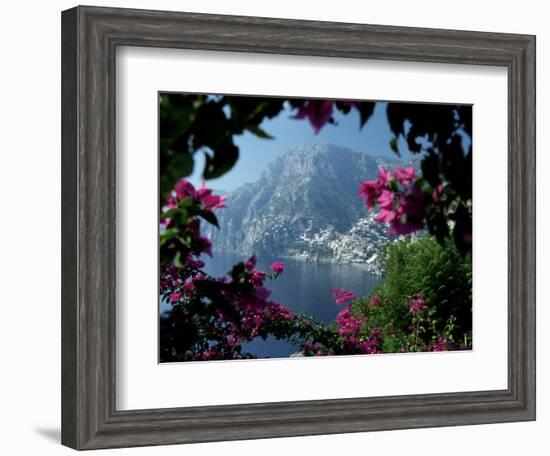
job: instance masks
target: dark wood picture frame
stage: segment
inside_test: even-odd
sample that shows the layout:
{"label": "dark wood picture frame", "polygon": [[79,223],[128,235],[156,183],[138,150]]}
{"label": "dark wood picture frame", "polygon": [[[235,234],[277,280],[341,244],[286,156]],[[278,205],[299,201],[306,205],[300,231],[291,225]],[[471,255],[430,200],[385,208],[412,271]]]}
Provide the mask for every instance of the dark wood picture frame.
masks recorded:
{"label": "dark wood picture frame", "polygon": [[[293,436],[535,420],[535,36],[382,26],[92,7],[78,7],[62,12],[62,443],[76,449],[88,449]],[[245,52],[500,66],[508,69],[508,388],[504,390],[382,397],[120,411],[115,407],[115,153],[115,52],[117,46],[135,46]]]}

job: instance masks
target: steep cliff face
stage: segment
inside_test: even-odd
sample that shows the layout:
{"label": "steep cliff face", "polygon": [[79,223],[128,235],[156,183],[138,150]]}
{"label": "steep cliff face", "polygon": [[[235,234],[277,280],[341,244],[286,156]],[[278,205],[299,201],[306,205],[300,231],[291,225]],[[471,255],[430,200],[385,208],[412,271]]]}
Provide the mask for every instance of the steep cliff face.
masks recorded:
{"label": "steep cliff face", "polygon": [[375,179],[380,165],[390,169],[401,164],[400,160],[372,156],[329,144],[306,144],[290,151],[269,164],[256,182],[244,185],[228,195],[227,208],[218,212],[220,229],[210,229],[208,233],[216,250],[246,254],[289,256],[298,256],[317,261],[372,263],[380,247],[388,241],[387,227],[376,222],[373,215],[368,213],[357,194],[361,180]]}

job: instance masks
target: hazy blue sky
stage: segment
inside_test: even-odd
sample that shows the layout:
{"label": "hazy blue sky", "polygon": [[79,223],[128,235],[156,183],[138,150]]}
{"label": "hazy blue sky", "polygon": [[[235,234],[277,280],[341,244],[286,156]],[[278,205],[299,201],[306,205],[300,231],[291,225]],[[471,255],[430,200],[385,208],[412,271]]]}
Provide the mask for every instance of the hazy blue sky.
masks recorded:
{"label": "hazy blue sky", "polygon": [[[354,108],[347,116],[335,111],[336,124],[326,124],[317,135],[307,119],[299,120],[290,118],[295,113],[287,108],[274,118],[263,122],[260,126],[275,139],[261,139],[248,132],[233,138],[240,151],[239,160],[231,170],[220,178],[207,181],[208,186],[217,190],[231,191],[246,182],[254,182],[266,165],[292,148],[305,143],[329,143],[350,148],[370,155],[395,156],[388,144],[392,136],[387,120],[386,113],[387,102],[378,102],[373,114],[363,128],[359,128],[359,113]],[[195,185],[199,185],[201,181],[200,177],[204,164],[202,154],[196,154],[195,159],[195,167],[193,175],[190,179]],[[399,144],[399,148],[405,161],[410,156],[403,140]]]}

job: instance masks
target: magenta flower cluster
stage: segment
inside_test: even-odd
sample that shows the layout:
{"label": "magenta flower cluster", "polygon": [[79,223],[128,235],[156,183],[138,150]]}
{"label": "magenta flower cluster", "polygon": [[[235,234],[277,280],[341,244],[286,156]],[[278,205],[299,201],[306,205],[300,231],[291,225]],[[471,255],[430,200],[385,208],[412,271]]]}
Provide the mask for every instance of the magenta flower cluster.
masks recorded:
{"label": "magenta flower cluster", "polygon": [[346,352],[361,354],[372,354],[381,353],[380,345],[382,341],[382,335],[380,329],[375,327],[369,331],[365,329],[370,319],[361,312],[355,311],[349,303],[344,310],[337,315],[336,320],[338,327],[338,333],[342,338],[346,347]]}
{"label": "magenta flower cluster", "polygon": [[[375,354],[384,352],[384,342],[389,340],[389,345],[395,347],[392,351],[406,352],[411,351],[444,351],[457,348],[457,346],[450,343],[446,335],[446,328],[441,328],[434,343],[423,342],[425,331],[429,328],[434,329],[433,322],[427,310],[428,306],[423,294],[419,292],[408,298],[406,302],[410,317],[408,325],[401,321],[397,328],[394,321],[387,322],[387,315],[384,310],[385,305],[389,303],[388,299],[375,294],[367,300],[355,298],[345,305],[345,309],[338,313],[336,320],[338,334],[343,352],[349,354]],[[317,345],[308,347],[314,355],[327,355],[332,353],[327,347]],[[335,296],[348,296],[352,293],[346,290],[339,289]],[[404,343],[400,346],[395,344]]]}
{"label": "magenta flower cluster", "polygon": [[449,345],[448,340],[440,337],[433,346],[433,351],[445,351],[449,350]]}
{"label": "magenta flower cluster", "polygon": [[393,172],[380,168],[377,179],[360,183],[359,195],[363,200],[365,205],[371,210],[378,206],[380,210],[376,217],[377,222],[388,223],[391,227],[389,234],[403,235],[413,233],[425,227],[426,210],[433,197],[439,197],[439,194],[433,195],[420,189],[419,184],[415,181],[416,173],[414,167],[396,168]]}
{"label": "magenta flower cluster", "polygon": [[[201,332],[206,333],[209,342],[201,341],[196,349],[191,349],[186,353],[185,360],[237,359],[249,356],[242,353],[242,343],[251,341],[258,336],[265,336],[272,326],[280,324],[289,325],[296,318],[288,308],[269,299],[272,292],[263,285],[268,274],[255,268],[255,258],[248,258],[242,271],[236,276],[214,278],[203,272],[187,268],[179,268],[169,265],[161,272],[161,295],[167,297],[168,301],[178,309],[177,315],[191,326],[202,325]],[[211,310],[204,299],[206,294],[216,304]],[[196,318],[202,314],[209,316],[200,324],[201,319]],[[213,294],[206,290],[213,290]]]}
{"label": "magenta flower cluster", "polygon": [[[200,218],[195,216],[183,220],[167,217],[163,219],[165,229],[181,230],[183,236],[188,236],[187,249],[178,267],[171,261],[162,267],[160,279],[160,295],[174,307],[165,321],[180,333],[197,334],[196,340],[192,340],[183,356],[187,360],[200,360],[245,358],[251,355],[242,352],[242,344],[260,336],[265,337],[270,333],[280,336],[290,335],[297,320],[303,325],[302,321],[286,307],[270,299],[271,291],[264,286],[267,278],[274,279],[284,271],[284,262],[273,262],[269,274],[256,267],[256,257],[250,257],[230,272],[228,276],[214,277],[203,272],[204,262],[199,258],[202,253],[211,254],[211,241],[201,234]],[[198,214],[211,212],[225,206],[225,197],[215,195],[203,185],[199,190],[183,178],[178,182],[169,196],[164,211],[172,211],[181,207],[180,203],[189,199]],[[180,248],[178,255],[182,257]]]}
{"label": "magenta flower cluster", "polygon": [[[331,121],[333,117],[333,109],[335,102],[332,100],[306,100],[298,109],[298,113],[291,118],[298,119],[308,119],[314,130],[315,134],[316,134],[320,131],[322,127]],[[343,106],[353,107],[357,105],[357,102],[340,100],[338,103]]]}
{"label": "magenta flower cluster", "polygon": [[[176,184],[173,189],[167,197],[165,206],[163,208],[163,212],[178,208],[179,203],[189,198],[195,203],[201,206],[205,212],[212,212],[216,209],[225,207],[226,200],[226,196],[221,196],[213,194],[212,190],[205,187],[204,181],[199,189],[196,189],[187,179],[180,179]],[[169,217],[161,217],[161,226],[166,229],[171,223],[172,219]],[[196,226],[195,231],[199,230],[199,227],[195,221]]]}
{"label": "magenta flower cluster", "polygon": [[333,109],[333,102],[325,100],[309,100],[299,107],[298,112],[293,118],[298,119],[302,119],[307,118],[313,127],[316,135],[324,125],[331,120]]}
{"label": "magenta flower cluster", "polygon": [[381,299],[379,296],[375,295],[373,295],[370,299],[369,301],[371,309],[375,310],[377,308],[381,301]]}
{"label": "magenta flower cluster", "polygon": [[[183,360],[248,359],[254,355],[243,351],[243,345],[259,337],[273,336],[278,339],[294,340],[304,356],[321,356],[347,354],[371,354],[382,353],[386,342],[395,344],[404,341],[401,351],[448,350],[451,345],[445,332],[429,344],[421,342],[422,324],[429,320],[426,301],[421,292],[409,297],[406,302],[411,320],[407,329],[395,328],[392,322],[380,320],[379,311],[383,313],[388,299],[375,295],[367,299],[358,298],[352,291],[336,287],[331,290],[335,303],[346,307],[336,315],[335,327],[321,325],[309,317],[295,313],[273,300],[265,281],[275,279],[286,269],[284,263],[277,261],[272,263],[268,272],[258,269],[256,256],[251,256],[235,266],[226,276],[214,277],[204,272],[204,264],[199,255],[212,253],[210,240],[202,235],[200,221],[204,214],[225,206],[225,198],[215,195],[203,185],[198,191],[188,181],[180,180],[170,194],[165,209],[172,217],[163,218],[166,238],[174,234],[188,240],[177,249],[177,261],[163,262],[160,279],[160,294],[173,308],[162,322],[170,335],[164,358]],[[393,180],[401,186],[412,186],[415,178],[414,169],[396,169],[392,174],[381,169],[376,184],[364,183],[364,194],[370,207],[376,204],[388,211],[390,201],[400,206],[388,192],[390,188],[396,189]],[[184,214],[197,214],[186,217],[177,216],[179,210]]]}
{"label": "magenta flower cluster", "polygon": [[280,262],[275,262],[273,263],[272,263],[270,268],[272,272],[279,274],[283,272],[285,268],[284,263]]}
{"label": "magenta flower cluster", "polygon": [[176,207],[177,203],[178,202],[190,197],[197,201],[202,206],[204,210],[210,212],[216,209],[225,207],[226,196],[214,195],[212,189],[206,188],[204,180],[198,190],[186,179],[180,179],[176,184],[173,190],[168,197],[167,204],[167,208]]}
{"label": "magenta flower cluster", "polygon": [[423,310],[427,309],[427,305],[421,294],[419,294],[415,297],[409,297],[407,303],[409,308],[409,312],[413,315],[415,316],[419,314]]}
{"label": "magenta flower cluster", "polygon": [[348,301],[355,300],[356,296],[350,291],[340,288],[336,288],[332,289],[332,295],[338,305],[342,304]]}

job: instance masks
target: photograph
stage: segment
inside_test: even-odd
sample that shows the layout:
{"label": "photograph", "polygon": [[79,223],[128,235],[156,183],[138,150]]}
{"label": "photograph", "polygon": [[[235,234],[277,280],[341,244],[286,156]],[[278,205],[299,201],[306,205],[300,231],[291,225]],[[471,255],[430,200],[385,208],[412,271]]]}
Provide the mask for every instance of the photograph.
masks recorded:
{"label": "photograph", "polygon": [[[222,447],[227,456],[255,452],[269,439],[268,453],[320,451],[327,454],[361,448],[426,455],[444,448],[462,456],[496,442],[501,455],[540,447],[547,423],[539,417],[549,403],[537,391],[544,368],[537,297],[544,293],[544,233],[545,178],[536,146],[545,135],[537,125],[542,100],[536,82],[545,79],[540,40],[550,36],[539,7],[495,13],[478,2],[450,14],[401,1],[402,7],[387,4],[311,10],[294,2],[292,11],[274,2],[271,11],[227,4],[205,8],[140,9],[147,5],[74,6],[56,14],[21,15],[41,34],[30,34],[28,49],[14,48],[26,76],[36,74],[37,55],[59,65],[41,67],[38,84],[17,76],[6,93],[16,135],[5,151],[22,162],[6,167],[12,206],[5,214],[19,214],[22,201],[30,202],[40,182],[39,223],[7,224],[7,249],[13,248],[11,299],[6,298],[7,341],[24,344],[7,352],[15,384],[7,386],[12,446],[40,454],[77,450],[147,451],[146,446],[174,453],[182,443],[201,452]],[[48,274],[36,274],[40,299],[26,331],[36,337],[21,338],[21,296],[29,287],[30,259],[48,259]],[[42,90],[36,134],[29,134],[29,103],[22,102],[23,85],[46,88],[51,81],[53,90]],[[53,373],[33,389],[26,380],[53,366]],[[46,182],[58,182],[53,192],[42,195]],[[408,437],[388,441],[388,431]],[[54,309],[41,301],[50,292]],[[28,362],[26,354],[37,354],[38,364]],[[15,197],[22,186],[29,194]]]}
{"label": "photograph", "polygon": [[472,105],[441,103],[302,98],[192,93],[159,92],[159,363],[181,362],[472,350]]}

